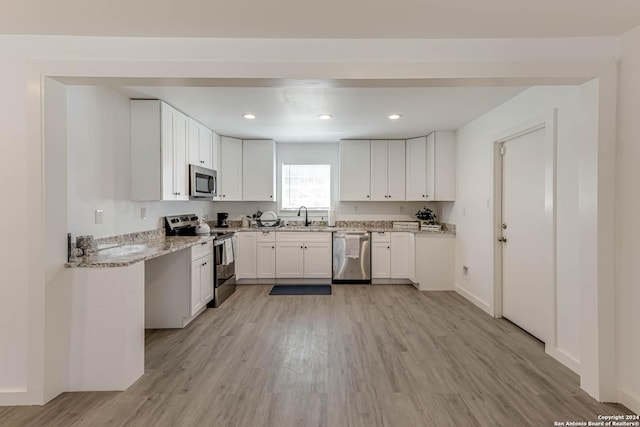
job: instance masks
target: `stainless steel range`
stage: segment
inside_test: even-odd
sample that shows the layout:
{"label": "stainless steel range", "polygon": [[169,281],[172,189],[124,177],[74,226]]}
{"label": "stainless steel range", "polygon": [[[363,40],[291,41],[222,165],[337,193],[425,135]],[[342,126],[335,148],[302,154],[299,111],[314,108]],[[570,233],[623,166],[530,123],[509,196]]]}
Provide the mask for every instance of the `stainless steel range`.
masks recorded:
{"label": "stainless steel range", "polygon": [[[214,242],[214,297],[207,307],[219,307],[236,289],[235,266],[235,261],[237,250],[235,233],[230,231],[213,231],[210,236],[215,236]],[[185,214],[187,215],[167,216],[165,219],[165,228],[167,236],[195,236],[198,223],[198,217],[194,214]]]}

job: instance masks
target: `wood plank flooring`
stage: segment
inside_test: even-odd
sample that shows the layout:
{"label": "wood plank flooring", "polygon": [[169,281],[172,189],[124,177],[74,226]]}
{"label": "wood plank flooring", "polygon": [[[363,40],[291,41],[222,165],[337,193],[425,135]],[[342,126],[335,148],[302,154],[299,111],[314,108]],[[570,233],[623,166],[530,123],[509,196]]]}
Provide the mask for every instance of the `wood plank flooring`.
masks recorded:
{"label": "wood plank flooring", "polygon": [[554,421],[596,420],[598,415],[632,413],[622,405],[600,404],[580,390],[577,376],[544,353],[542,344],[505,320],[494,320],[454,292],[419,292],[408,285],[368,286],[334,285],[332,296],[267,296],[271,286],[240,285],[238,291],[218,309],[209,309],[184,330],[156,330],[147,334],[145,375],[125,392],[65,393],[43,407],[0,407],[0,426],[10,426],[346,426],[552,426]]}

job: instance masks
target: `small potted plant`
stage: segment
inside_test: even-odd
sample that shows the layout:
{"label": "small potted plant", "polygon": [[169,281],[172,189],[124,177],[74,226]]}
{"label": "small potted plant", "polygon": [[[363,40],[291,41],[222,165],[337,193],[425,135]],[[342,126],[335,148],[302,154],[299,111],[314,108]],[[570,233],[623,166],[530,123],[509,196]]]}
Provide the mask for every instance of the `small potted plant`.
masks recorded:
{"label": "small potted plant", "polygon": [[437,217],[433,211],[429,208],[425,207],[423,210],[419,210],[415,215],[421,222],[421,230],[437,231],[441,231],[441,225],[437,223]]}

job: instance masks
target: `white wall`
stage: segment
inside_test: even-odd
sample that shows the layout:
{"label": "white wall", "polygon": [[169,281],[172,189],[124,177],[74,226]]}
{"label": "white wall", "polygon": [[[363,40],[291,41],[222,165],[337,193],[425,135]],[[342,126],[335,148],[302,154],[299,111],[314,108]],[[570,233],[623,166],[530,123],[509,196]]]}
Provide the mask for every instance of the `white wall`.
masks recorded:
{"label": "white wall", "polygon": [[618,132],[616,190],[616,252],[617,256],[616,277],[616,319],[617,327],[616,340],[618,389],[620,393],[620,400],[636,413],[640,413],[640,308],[640,274],[638,264],[640,260],[640,199],[639,195],[640,169],[640,71],[640,26],[622,36],[619,75],[618,112]]}
{"label": "white wall", "polygon": [[[458,195],[448,219],[457,225],[455,279],[458,290],[491,314],[493,306],[493,153],[492,138],[502,131],[557,108],[557,229],[558,349],[578,362],[580,358],[580,321],[579,244],[578,197],[579,143],[580,93],[578,87],[558,87],[535,87],[527,90],[488,113],[464,126],[458,131],[457,176]],[[462,276],[462,266],[469,266],[469,277]]]}
{"label": "white wall", "polygon": [[[115,76],[160,77],[335,79],[357,78],[368,79],[461,79],[465,82],[488,82],[507,77],[514,86],[542,80],[562,81],[595,77],[600,78],[599,96],[615,95],[615,81],[613,77],[618,42],[613,38],[582,39],[492,40],[302,40],[115,38],[0,36],[0,160],[0,181],[12,184],[4,188],[3,197],[11,202],[12,210],[0,209],[0,223],[14,225],[4,230],[3,238],[10,244],[0,246],[0,404],[38,404],[44,402],[44,381],[42,355],[45,349],[44,335],[45,287],[43,254],[45,250],[44,219],[48,213],[43,202],[46,190],[43,184],[42,167],[45,163],[41,122],[41,79],[43,75],[105,77]],[[604,176],[614,172],[608,163],[600,170],[592,161],[580,166],[594,174],[599,191],[614,191]],[[613,143],[599,134],[597,148],[608,151]],[[585,207],[600,212],[603,208],[594,200],[584,200]],[[599,121],[616,117],[611,109],[599,111]],[[591,233],[608,232],[608,226],[598,221]],[[601,291],[610,277],[597,277],[597,291]],[[598,260],[609,258],[606,253],[597,253]],[[20,361],[27,360],[26,373]],[[594,369],[589,375],[600,376]]]}
{"label": "white wall", "polygon": [[[281,211],[282,164],[329,164],[331,168],[331,189],[332,201],[338,220],[415,220],[415,213],[426,205],[430,207],[439,215],[441,205],[450,204],[449,202],[436,203],[432,202],[425,203],[421,202],[342,202],[338,201],[339,189],[339,143],[277,143],[277,186],[278,202],[214,202],[214,212],[228,212],[231,219],[239,219],[244,215],[251,215],[258,210],[264,211],[269,210],[277,212],[279,216],[286,220],[296,221],[300,219],[296,216],[297,212]],[[327,211],[310,211],[309,217],[313,220],[327,219]]]}
{"label": "white wall", "polygon": [[[165,215],[193,213],[213,219],[213,202],[201,201],[135,202],[130,200],[130,181],[131,177],[130,154],[130,102],[126,96],[110,88],[93,86],[67,86],[68,160],[68,231],[74,235],[89,234],[102,237],[160,228],[164,226],[163,220]],[[95,224],[94,213],[96,209],[104,209],[104,220],[102,224]],[[141,218],[141,208],[146,208],[146,219]]]}

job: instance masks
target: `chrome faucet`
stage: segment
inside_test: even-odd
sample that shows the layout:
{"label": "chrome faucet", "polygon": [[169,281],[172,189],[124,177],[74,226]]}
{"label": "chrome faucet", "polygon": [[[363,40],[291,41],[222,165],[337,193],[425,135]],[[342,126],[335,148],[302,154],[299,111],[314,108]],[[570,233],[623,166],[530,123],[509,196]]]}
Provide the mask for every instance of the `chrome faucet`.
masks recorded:
{"label": "chrome faucet", "polygon": [[307,226],[308,226],[312,223],[308,220],[308,211],[306,207],[305,206],[301,206],[298,211],[297,216],[301,216],[301,209],[304,208],[305,210],[305,221],[304,225]]}

